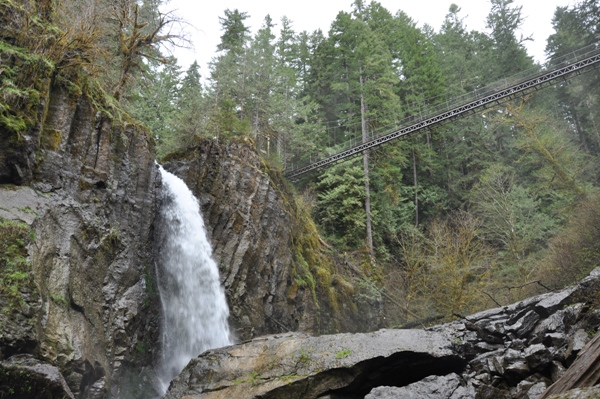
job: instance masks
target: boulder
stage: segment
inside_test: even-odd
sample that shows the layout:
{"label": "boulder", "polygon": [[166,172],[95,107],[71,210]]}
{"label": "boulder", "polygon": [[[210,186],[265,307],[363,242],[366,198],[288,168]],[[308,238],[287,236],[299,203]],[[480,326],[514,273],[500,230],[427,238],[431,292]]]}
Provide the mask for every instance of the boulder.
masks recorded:
{"label": "boulder", "polygon": [[400,398],[405,399],[471,399],[475,397],[475,389],[470,385],[465,384],[461,377],[454,372],[446,376],[429,376],[418,382],[402,387],[378,387],[373,389],[364,399],[396,399]]}
{"label": "boulder", "polygon": [[553,358],[549,350],[545,345],[541,344],[537,344],[529,346],[525,349],[524,354],[525,360],[529,368],[533,370],[538,369],[543,369],[547,367],[551,362]]}
{"label": "boulder", "polygon": [[15,355],[6,360],[0,361],[0,397],[16,399],[42,398],[47,399],[76,399],[71,391],[62,375],[56,367],[37,360],[31,355]]}
{"label": "boulder", "polygon": [[262,397],[316,399],[326,394],[341,395],[347,393],[367,395],[373,387],[390,384],[407,385],[432,375],[446,375],[452,372],[462,372],[465,361],[452,350],[452,337],[438,332],[419,330],[382,330],[374,333],[358,334],[342,334],[308,337],[295,334],[271,336],[224,348],[208,351],[192,361],[172,383],[164,399],[209,399],[234,398],[238,399]]}

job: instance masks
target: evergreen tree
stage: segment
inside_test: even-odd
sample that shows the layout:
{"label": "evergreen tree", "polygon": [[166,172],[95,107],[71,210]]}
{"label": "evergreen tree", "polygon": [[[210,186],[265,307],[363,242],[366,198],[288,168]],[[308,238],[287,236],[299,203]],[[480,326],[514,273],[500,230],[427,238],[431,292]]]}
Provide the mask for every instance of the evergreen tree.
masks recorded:
{"label": "evergreen tree", "polygon": [[[574,129],[573,133],[575,139],[587,153],[596,156],[600,156],[600,116],[598,110],[600,94],[600,74],[595,70],[554,87],[560,107],[561,116],[569,120]],[[562,62],[564,56],[568,56],[577,50],[598,40],[600,29],[600,17],[597,11],[600,6],[598,0],[584,0],[572,8],[558,7],[553,18],[553,25],[556,32],[548,38],[546,50],[553,64]]]}
{"label": "evergreen tree", "polygon": [[524,42],[531,39],[527,37],[517,37],[517,30],[522,26],[523,22],[521,14],[522,6],[513,6],[514,0],[491,0],[492,7],[490,12],[487,17],[486,25],[490,32],[490,37],[492,41],[492,51],[487,54],[490,59],[490,77],[491,81],[495,81],[500,78],[513,75],[517,73],[532,67],[533,63],[532,58],[528,56],[524,46]]}
{"label": "evergreen tree", "polygon": [[209,114],[210,122],[208,126],[211,136],[225,138],[235,135],[245,135],[250,133],[250,123],[243,108],[248,92],[249,54],[248,53],[249,29],[243,22],[248,18],[248,14],[237,10],[232,11],[227,9],[224,17],[219,17],[223,33],[220,44],[216,47],[221,53],[210,63],[210,89],[209,93],[211,108]]}
{"label": "evergreen tree", "polygon": [[274,85],[275,51],[275,46],[274,42],[275,36],[272,31],[274,27],[272,20],[268,14],[261,27],[255,36],[249,48],[250,57],[248,71],[248,94],[244,100],[247,104],[241,104],[244,113],[244,117],[252,121],[253,136],[257,138],[257,145],[261,148],[265,148],[268,153],[272,141],[277,140],[270,124],[270,118],[271,114],[270,110],[272,89]]}
{"label": "evergreen tree", "polygon": [[[332,107],[326,110],[328,119],[341,121],[340,135],[365,141],[369,139],[374,128],[386,124],[389,117],[395,113],[397,101],[393,88],[397,79],[393,72],[390,53],[382,39],[370,29],[365,20],[366,10],[362,2],[356,1],[353,14],[340,12],[332,25],[327,43],[319,48],[318,62],[322,59],[327,69],[318,72],[322,92],[317,96],[322,104],[328,103]],[[370,253],[373,253],[372,224],[370,205],[369,159],[367,151],[363,155],[363,166],[365,190],[364,204],[365,214],[366,243]]]}
{"label": "evergreen tree", "polygon": [[[415,23],[404,12],[398,12],[394,19],[393,32],[394,42],[398,47],[395,51],[396,62],[400,80],[397,85],[396,92],[401,101],[402,115],[404,121],[421,119],[428,115],[430,107],[444,100],[445,96],[445,88],[443,75],[433,44],[423,31],[417,28]],[[413,224],[417,227],[425,216],[433,210],[429,205],[437,204],[438,206],[444,203],[443,192],[439,190],[440,182],[436,180],[443,175],[443,166],[439,157],[442,141],[437,132],[433,130],[409,139],[404,144],[406,153],[410,154],[410,162],[403,174],[402,191],[412,197],[414,211]]]}
{"label": "evergreen tree", "polygon": [[[493,159],[489,151],[484,151],[486,145],[481,141],[483,137],[481,133],[484,120],[479,113],[475,115],[457,120],[452,123],[436,129],[440,133],[439,148],[440,162],[443,166],[443,170],[437,172],[440,177],[448,199],[448,208],[457,210],[463,203],[469,191],[476,180],[477,174],[487,166]],[[479,55],[478,50],[480,37],[474,32],[468,32],[461,16],[461,8],[452,3],[446,16],[439,33],[432,38],[441,68],[445,77],[447,98],[452,99],[466,94],[476,89],[482,85],[478,59]]]}
{"label": "evergreen tree", "polygon": [[209,105],[205,96],[201,81],[201,76],[198,63],[194,61],[186,72],[181,82],[177,100],[177,109],[178,107],[176,126],[177,133],[179,137],[179,143],[183,146],[190,146],[199,137],[208,136],[207,127],[208,120],[207,109],[210,109]]}
{"label": "evergreen tree", "polygon": [[319,177],[315,187],[317,191],[318,203],[316,215],[321,225],[334,241],[343,248],[356,248],[364,245],[364,236],[366,218],[364,204],[365,193],[363,189],[365,178],[363,168],[357,158],[342,165],[337,165],[329,169]]}
{"label": "evergreen tree", "polygon": [[232,10],[227,9],[224,11],[225,17],[219,17],[220,24],[223,35],[220,37],[221,41],[217,47],[217,50],[238,55],[244,52],[244,48],[248,39],[249,29],[243,22],[250,16],[245,12],[240,12],[238,9]]}
{"label": "evergreen tree", "polygon": [[178,112],[177,107],[179,91],[179,79],[180,71],[175,60],[171,59],[166,65],[160,65],[148,66],[139,83],[130,94],[128,106],[134,117],[143,123],[149,128],[157,143],[157,151],[159,158],[179,147],[179,137],[176,131]]}

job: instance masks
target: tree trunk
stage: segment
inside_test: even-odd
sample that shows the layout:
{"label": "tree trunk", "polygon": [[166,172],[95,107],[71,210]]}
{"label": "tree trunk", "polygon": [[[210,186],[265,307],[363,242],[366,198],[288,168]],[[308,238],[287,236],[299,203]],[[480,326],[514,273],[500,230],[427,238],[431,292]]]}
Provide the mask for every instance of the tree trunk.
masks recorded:
{"label": "tree trunk", "polygon": [[571,116],[572,116],[575,128],[579,137],[580,143],[583,147],[584,151],[588,154],[590,153],[590,148],[588,144],[588,140],[585,133],[583,128],[577,111],[573,108],[571,111]]}
{"label": "tree trunk", "polygon": [[[363,166],[365,177],[365,203],[366,225],[366,238],[368,250],[370,255],[373,256],[373,246],[372,231],[371,218],[370,195],[369,170],[369,153],[366,149],[363,153]],[[366,106],[364,98],[364,82],[361,69],[360,73],[361,99],[361,118],[362,142],[365,143],[368,139],[368,130],[366,116]]]}
{"label": "tree trunk", "polygon": [[417,168],[416,165],[416,156],[414,148],[412,150],[412,161],[413,171],[414,193],[415,215],[415,227],[418,227],[419,223],[419,214],[418,216],[419,211],[418,188]]}
{"label": "tree trunk", "polygon": [[559,379],[543,393],[540,399],[544,399],[554,395],[560,394],[576,388],[584,388],[596,385],[600,380],[600,357],[599,353],[600,347],[600,334],[597,334],[581,351],[578,355],[575,361],[564,374],[560,379]]}

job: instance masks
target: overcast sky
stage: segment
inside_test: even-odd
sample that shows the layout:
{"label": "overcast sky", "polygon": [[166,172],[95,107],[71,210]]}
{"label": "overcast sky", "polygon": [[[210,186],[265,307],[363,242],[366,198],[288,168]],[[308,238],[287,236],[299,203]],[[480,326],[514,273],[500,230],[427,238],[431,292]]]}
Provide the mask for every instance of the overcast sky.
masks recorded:
{"label": "overcast sky", "polygon": [[[196,59],[200,65],[203,77],[208,75],[208,62],[213,58],[222,33],[220,29],[219,17],[223,17],[225,9],[247,12],[251,17],[245,21],[253,33],[262,25],[265,17],[268,13],[278,26],[282,16],[287,16],[293,23],[293,27],[296,32],[306,31],[311,32],[320,28],[326,34],[339,11],[350,11],[354,0],[211,0],[170,0],[165,9],[174,10],[178,16],[191,24],[186,29],[188,37],[192,40],[194,48],[190,50],[178,49],[173,53],[185,70]],[[401,9],[420,26],[428,24],[438,31],[451,4],[455,3],[459,6],[466,25],[469,30],[485,31],[485,20],[491,6],[489,0],[379,0],[379,2],[393,14]],[[572,6],[575,0],[515,0],[513,4],[522,6],[522,14],[524,21],[522,34],[534,38],[527,45],[528,51],[539,63],[545,60],[544,50],[547,37],[553,33],[551,22],[556,6]]]}

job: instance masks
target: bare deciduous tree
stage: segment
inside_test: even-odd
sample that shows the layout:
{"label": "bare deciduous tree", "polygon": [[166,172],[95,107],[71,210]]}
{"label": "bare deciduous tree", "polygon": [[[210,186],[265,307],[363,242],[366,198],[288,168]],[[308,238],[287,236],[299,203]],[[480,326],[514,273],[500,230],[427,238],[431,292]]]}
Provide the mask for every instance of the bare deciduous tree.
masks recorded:
{"label": "bare deciduous tree", "polygon": [[172,33],[171,26],[180,21],[174,17],[172,12],[163,13],[156,9],[157,17],[150,26],[149,21],[145,21],[140,18],[140,9],[136,2],[129,0],[122,0],[112,4],[112,16],[117,26],[117,54],[121,61],[120,76],[113,92],[114,97],[119,99],[124,88],[136,69],[141,69],[141,64],[144,59],[153,60],[162,63],[168,62],[161,54],[159,50],[160,45],[168,44],[177,45],[182,36]]}

